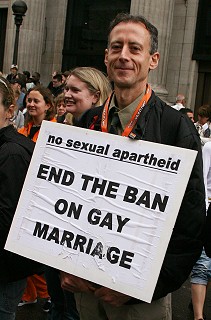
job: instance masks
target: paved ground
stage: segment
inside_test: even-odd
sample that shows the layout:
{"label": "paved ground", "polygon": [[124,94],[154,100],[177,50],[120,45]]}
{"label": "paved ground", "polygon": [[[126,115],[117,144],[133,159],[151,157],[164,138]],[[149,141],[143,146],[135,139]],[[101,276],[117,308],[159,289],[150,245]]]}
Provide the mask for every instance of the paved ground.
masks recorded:
{"label": "paved ground", "polygon": [[[187,307],[190,301],[190,295],[191,297],[190,289],[190,285],[189,281],[186,281],[182,287],[180,289],[173,293],[172,297],[173,311],[173,316],[172,320],[193,320],[193,314]],[[211,320],[211,290],[208,290],[206,300],[205,306],[204,310],[206,315],[206,320]]]}
{"label": "paved ground", "polygon": [[[180,289],[173,293],[172,298],[173,313],[173,317],[172,320],[193,320],[193,313],[188,309],[188,305],[190,301],[190,286],[189,281],[186,281],[185,283]],[[16,320],[47,320],[48,317],[46,313],[43,312],[42,307],[42,306],[44,302],[43,300],[39,300],[37,304],[20,307],[18,309],[16,317]],[[211,289],[209,290],[208,290],[205,308],[205,312],[207,316],[206,320],[211,320]]]}

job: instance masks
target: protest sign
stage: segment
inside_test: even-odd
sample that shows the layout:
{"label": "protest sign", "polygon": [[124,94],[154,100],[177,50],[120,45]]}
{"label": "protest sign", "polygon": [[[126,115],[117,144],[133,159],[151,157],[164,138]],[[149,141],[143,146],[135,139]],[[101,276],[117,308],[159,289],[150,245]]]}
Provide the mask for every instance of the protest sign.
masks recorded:
{"label": "protest sign", "polygon": [[190,150],[143,141],[137,141],[127,138],[50,122],[44,121],[42,126],[15,215],[6,244],[6,249],[56,268],[145,301],[150,302],[154,291],[162,263],[192,168],[197,152]]}

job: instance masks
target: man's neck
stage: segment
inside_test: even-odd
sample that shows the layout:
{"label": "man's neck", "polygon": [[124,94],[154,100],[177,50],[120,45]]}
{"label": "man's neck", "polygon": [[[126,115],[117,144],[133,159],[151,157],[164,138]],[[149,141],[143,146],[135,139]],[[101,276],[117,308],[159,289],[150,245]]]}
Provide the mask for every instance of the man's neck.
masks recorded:
{"label": "man's neck", "polygon": [[145,92],[146,88],[146,84],[144,87],[141,87],[137,90],[129,88],[120,88],[116,87],[115,90],[115,96],[118,108],[121,110],[123,109],[136,100],[136,98],[144,92]]}

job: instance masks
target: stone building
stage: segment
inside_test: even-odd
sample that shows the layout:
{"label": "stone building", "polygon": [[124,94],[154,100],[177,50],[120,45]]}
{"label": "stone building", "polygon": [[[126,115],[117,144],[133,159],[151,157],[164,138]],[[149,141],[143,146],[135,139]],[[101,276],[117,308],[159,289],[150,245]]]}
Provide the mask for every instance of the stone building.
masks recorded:
{"label": "stone building", "polygon": [[[187,106],[197,111],[198,107],[204,103],[211,103],[211,0],[205,0],[112,0],[24,0],[28,8],[20,29],[18,59],[19,70],[38,71],[41,75],[41,81],[46,86],[51,79],[51,75],[54,70],[63,71],[68,70],[76,66],[96,66],[105,72],[104,59],[104,50],[106,46],[107,27],[111,19],[119,12],[130,12],[134,14],[142,14],[152,22],[159,30],[159,49],[161,56],[159,67],[150,74],[150,82],[153,88],[161,98],[173,104],[177,93],[183,93],[187,99]],[[16,28],[14,22],[12,6],[15,0],[0,0],[0,70],[7,74],[12,63]]]}

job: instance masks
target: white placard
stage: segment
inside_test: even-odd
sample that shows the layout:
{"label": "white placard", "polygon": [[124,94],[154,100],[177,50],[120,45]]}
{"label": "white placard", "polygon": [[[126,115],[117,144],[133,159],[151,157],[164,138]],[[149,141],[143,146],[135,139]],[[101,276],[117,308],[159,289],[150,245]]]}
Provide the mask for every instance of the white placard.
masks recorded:
{"label": "white placard", "polygon": [[24,185],[6,245],[6,249],[115,290],[147,302],[151,301],[165,253],[195,159],[197,152],[190,150],[143,141],[137,141],[127,138],[50,122],[44,120],[39,136]]}

